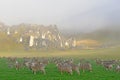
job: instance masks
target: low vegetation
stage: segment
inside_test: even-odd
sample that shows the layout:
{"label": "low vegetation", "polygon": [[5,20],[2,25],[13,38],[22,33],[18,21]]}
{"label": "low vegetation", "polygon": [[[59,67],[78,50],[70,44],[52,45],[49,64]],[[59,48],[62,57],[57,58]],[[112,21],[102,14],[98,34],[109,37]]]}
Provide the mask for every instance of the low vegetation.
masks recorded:
{"label": "low vegetation", "polygon": [[[1,80],[20,80],[18,79],[27,80],[119,80],[120,76],[119,78],[120,71],[119,73],[119,62],[120,56],[119,51],[120,53],[119,47],[117,48],[106,49],[90,50],[70,50],[60,51],[56,50],[42,51],[1,51],[0,56],[1,56],[0,61],[0,76]],[[49,61],[42,69],[44,70],[40,70],[40,68],[33,66],[30,68],[23,66],[23,63],[25,59],[26,58],[25,57],[30,59],[28,60],[33,60],[36,58],[40,59],[38,60],[44,60],[41,58],[44,58],[48,60]],[[83,64],[81,65],[82,67],[80,68],[80,64],[78,63],[82,63],[81,60],[86,61],[84,62],[89,62],[92,67],[92,69],[85,64]],[[73,60],[73,63],[71,64],[69,62],[69,68],[67,60]],[[79,70],[74,66],[78,66],[80,71],[76,71]],[[9,60],[10,58],[14,60],[13,62]],[[73,70],[72,71],[72,73],[70,73],[69,69]],[[118,63],[114,63],[113,61],[118,61]],[[64,66],[64,67],[60,65],[61,64],[65,65]],[[67,65],[66,67],[66,63],[67,61]],[[67,67],[66,68],[66,69],[63,68]],[[99,63],[100,60],[100,65]],[[43,61],[42,64],[44,63]],[[34,64],[33,62],[32,65]],[[82,70],[85,69],[84,71]],[[44,71],[45,69],[45,72],[42,71]],[[62,74],[61,72],[62,69]],[[14,59],[15,57],[15,61]],[[112,63],[112,67],[111,65]],[[73,69],[72,67],[73,65]],[[18,57],[20,58],[17,58]],[[54,60],[55,59],[57,60]],[[59,60],[60,59],[62,60]],[[70,67],[71,66],[71,69]],[[79,73],[81,74],[78,74]]]}

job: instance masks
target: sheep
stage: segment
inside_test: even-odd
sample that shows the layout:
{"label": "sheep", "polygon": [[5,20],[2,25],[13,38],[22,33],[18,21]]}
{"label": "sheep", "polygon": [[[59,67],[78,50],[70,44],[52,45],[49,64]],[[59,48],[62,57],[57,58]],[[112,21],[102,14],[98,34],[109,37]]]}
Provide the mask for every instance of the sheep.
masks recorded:
{"label": "sheep", "polygon": [[79,74],[78,75],[80,74],[79,67],[78,65],[72,63],[70,64],[71,66],[73,71],[75,71]]}
{"label": "sheep", "polygon": [[113,64],[109,63],[102,63],[103,65],[106,69],[107,70],[109,70],[113,68]]}
{"label": "sheep", "polygon": [[17,61],[15,61],[15,66],[16,70],[19,70],[21,66],[21,64]]}
{"label": "sheep", "polygon": [[33,73],[34,73],[35,75],[38,70],[38,64],[34,62],[32,62],[30,67]]}
{"label": "sheep", "polygon": [[11,58],[13,57],[8,57],[8,59],[7,57],[8,61],[13,62],[15,62],[17,58],[15,57]]}
{"label": "sheep", "polygon": [[45,76],[46,73],[45,68],[45,64],[36,62],[32,62],[31,65],[31,69],[35,75],[37,71],[42,71]]}
{"label": "sheep", "polygon": [[46,74],[45,67],[46,64],[42,63],[39,63],[38,68],[38,69],[44,73],[44,76]]}
{"label": "sheep", "polygon": [[100,64],[102,64],[102,60],[98,59],[95,60],[96,64],[102,65]]}
{"label": "sheep", "polygon": [[83,70],[84,73],[85,70],[89,70],[91,73],[92,69],[92,65],[91,64],[87,62],[88,63],[79,63],[78,65],[80,70]]}
{"label": "sheep", "polygon": [[31,69],[30,65],[31,67],[31,62],[29,61],[27,62],[25,62],[23,63],[25,67],[29,68],[30,69]]}
{"label": "sheep", "polygon": [[120,65],[117,65],[116,67],[116,71],[119,72],[120,72]]}
{"label": "sheep", "polygon": [[72,75],[73,74],[72,71],[72,67],[69,65],[65,63],[58,63],[57,65],[59,70],[61,73],[62,75],[63,72],[67,72],[71,74]]}

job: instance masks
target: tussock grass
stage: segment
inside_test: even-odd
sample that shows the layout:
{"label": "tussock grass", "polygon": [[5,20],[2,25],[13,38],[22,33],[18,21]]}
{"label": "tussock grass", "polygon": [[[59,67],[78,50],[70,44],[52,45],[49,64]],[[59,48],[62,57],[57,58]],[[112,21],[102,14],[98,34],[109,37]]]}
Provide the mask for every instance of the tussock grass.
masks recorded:
{"label": "tussock grass", "polygon": [[43,50],[37,51],[32,50],[30,51],[16,50],[12,50],[0,51],[0,56],[3,57],[10,57],[8,56],[15,57],[68,57],[83,58],[100,58],[115,59],[120,59],[120,49],[119,47],[117,48],[113,48],[103,49],[89,50],[63,50],[65,51],[59,50],[50,50],[46,51],[48,50],[44,51]]}

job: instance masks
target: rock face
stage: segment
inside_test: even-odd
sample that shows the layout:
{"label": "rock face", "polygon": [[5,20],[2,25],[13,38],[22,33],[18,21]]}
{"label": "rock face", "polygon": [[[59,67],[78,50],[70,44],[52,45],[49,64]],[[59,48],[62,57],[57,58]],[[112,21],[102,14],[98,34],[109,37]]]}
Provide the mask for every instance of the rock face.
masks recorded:
{"label": "rock face", "polygon": [[76,47],[76,43],[74,38],[66,39],[68,38],[66,38],[62,35],[61,34],[58,29],[56,25],[52,25],[48,26],[33,24],[22,24],[16,25],[9,27],[8,26],[4,27],[3,26],[5,25],[0,23],[0,31],[4,30],[3,32],[7,33],[5,34],[7,35],[15,40],[15,42],[16,42],[23,45],[25,49],[33,49],[31,48],[38,49],[43,49],[43,48],[47,49],[52,48],[56,48],[60,49]]}

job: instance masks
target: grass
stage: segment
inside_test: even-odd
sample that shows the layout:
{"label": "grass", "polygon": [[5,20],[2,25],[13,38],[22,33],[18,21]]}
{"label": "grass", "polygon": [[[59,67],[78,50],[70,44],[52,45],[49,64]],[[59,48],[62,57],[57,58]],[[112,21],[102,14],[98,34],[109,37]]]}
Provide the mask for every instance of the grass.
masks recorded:
{"label": "grass", "polygon": [[88,50],[78,50],[80,49],[74,50],[75,49],[71,50],[63,50],[65,51],[61,50],[52,50],[44,51],[42,50],[38,51],[30,50],[32,51],[17,50],[5,50],[7,51],[3,50],[3,52],[1,49],[0,54],[0,56],[3,57],[10,57],[8,56],[15,57],[68,57],[83,58],[91,58],[89,59],[94,58],[100,58],[115,59],[119,59],[120,57],[120,47],[116,47],[118,48],[110,48],[102,49]]}
{"label": "grass", "polygon": [[120,51],[119,47],[117,48],[102,49],[92,50],[70,50],[60,51],[56,50],[42,51],[25,51],[21,50],[17,51],[17,50],[12,51],[8,50],[9,51],[1,51],[0,54],[1,57],[5,56],[6,57],[10,56],[15,57],[25,57],[23,56],[32,57],[66,57],[64,58],[70,57],[75,58],[76,62],[79,58],[84,58],[89,59],[92,64],[93,68],[93,72],[88,72],[90,71],[83,72],[81,71],[79,76],[75,71],[71,77],[71,75],[67,73],[63,73],[62,76],[54,64],[51,63],[47,65],[46,70],[47,75],[43,75],[41,72],[37,72],[37,73],[35,76],[29,69],[25,68],[26,69],[22,68],[20,70],[16,71],[15,68],[9,68],[6,63],[6,59],[4,58],[0,58],[0,80],[118,80],[120,79],[119,72],[115,72],[114,70],[110,70],[106,71],[102,66],[96,64],[94,60],[93,60],[94,58],[111,59],[120,59]]}
{"label": "grass", "polygon": [[2,58],[0,60],[0,80],[119,80],[120,78],[119,74],[120,74],[119,72],[115,72],[114,70],[110,70],[106,71],[105,68],[101,67],[103,66],[98,65],[97,66],[93,60],[90,60],[90,61],[92,64],[93,68],[93,72],[86,71],[84,72],[81,71],[79,76],[76,72],[74,72],[73,75],[71,75],[67,73],[60,74],[60,73],[54,64],[51,63],[47,65],[46,69],[46,73],[48,74],[44,75],[40,72],[36,72],[38,73],[35,75],[31,72],[32,71],[26,68],[22,68],[19,70],[18,71],[14,68],[9,68],[6,63],[6,59]]}

